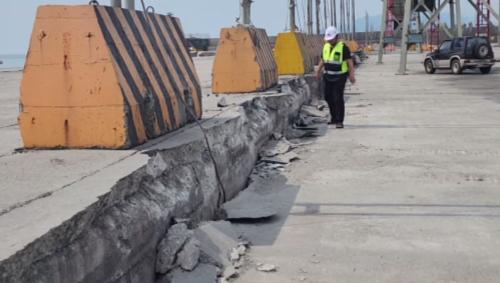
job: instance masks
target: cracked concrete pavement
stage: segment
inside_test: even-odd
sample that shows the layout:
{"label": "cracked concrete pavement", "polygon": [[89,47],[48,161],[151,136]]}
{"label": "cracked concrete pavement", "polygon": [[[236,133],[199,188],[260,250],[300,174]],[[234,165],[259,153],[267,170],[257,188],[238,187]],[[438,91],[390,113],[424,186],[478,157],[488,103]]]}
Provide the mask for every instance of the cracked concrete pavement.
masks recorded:
{"label": "cracked concrete pavement", "polygon": [[[470,73],[458,77],[444,71],[432,76],[425,75],[419,63],[421,55],[410,55],[410,76],[395,76],[398,56],[388,55],[383,66],[374,65],[374,57],[359,71],[358,84],[351,91],[345,130],[330,129],[327,135],[299,151],[301,159],[290,166],[282,178],[272,181],[270,185],[280,195],[279,216],[263,224],[236,225],[253,243],[251,255],[255,263],[275,264],[279,270],[274,273],[262,273],[250,266],[236,282],[497,282],[500,275],[500,190],[500,151],[498,147],[500,136],[500,97],[498,93],[498,67],[488,76]],[[13,230],[0,229],[0,260],[92,203],[121,177],[134,170],[148,158],[138,151],[104,151],[82,150],[24,152],[13,154],[13,150],[22,145],[16,125],[18,86],[21,73],[0,73],[0,138],[0,207],[0,227],[13,227]],[[195,59],[205,93],[209,92],[211,57]],[[216,106],[219,97],[204,95],[205,118],[223,114]],[[240,103],[253,97],[249,95],[228,96],[229,103]],[[184,129],[167,136],[174,143],[182,142]],[[27,219],[21,210],[30,208],[31,216]]]}
{"label": "cracked concrete pavement", "polygon": [[[181,144],[194,137],[193,132],[196,125],[192,124],[131,150],[63,150],[15,151],[23,146],[17,122],[19,93],[22,72],[18,71],[0,72],[0,220],[0,240],[0,261],[8,257],[51,229],[87,207],[108,191],[118,180],[144,165],[148,158],[143,152],[152,149],[157,145],[166,141],[173,146]],[[255,97],[259,94],[241,94],[216,96],[210,94],[212,57],[202,57],[194,59],[203,89],[204,114],[201,123],[207,126],[220,123],[234,116],[238,105]],[[225,96],[230,106],[223,109],[217,107],[217,101]]]}
{"label": "cracked concrete pavement", "polygon": [[434,75],[426,75],[420,63],[422,55],[411,54],[408,76],[396,76],[398,55],[386,55],[384,65],[376,65],[374,56],[361,69],[358,75],[358,84],[350,90],[345,130],[330,129],[327,134],[299,151],[301,160],[294,162],[284,174],[287,180],[272,185],[273,190],[280,190],[282,195],[279,215],[271,221],[260,224],[244,224],[237,227],[254,243],[250,254],[255,264],[264,263],[278,265],[278,272],[264,274],[251,265],[236,281],[240,283],[263,282],[395,282],[468,282],[473,283],[498,282],[500,275],[500,96],[498,89],[500,67],[495,67],[491,75],[481,75],[472,71],[458,77],[444,70]]}

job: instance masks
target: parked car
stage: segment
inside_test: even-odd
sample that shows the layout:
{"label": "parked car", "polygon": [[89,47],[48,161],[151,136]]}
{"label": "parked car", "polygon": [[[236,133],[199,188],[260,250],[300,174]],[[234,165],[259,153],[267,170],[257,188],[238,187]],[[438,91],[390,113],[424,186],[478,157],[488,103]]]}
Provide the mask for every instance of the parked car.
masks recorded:
{"label": "parked car", "polygon": [[465,69],[479,69],[484,74],[489,74],[496,61],[494,55],[493,50],[487,37],[460,37],[444,41],[434,52],[427,54],[424,63],[425,71],[429,74],[433,74],[438,69],[451,69],[454,74],[460,74]]}
{"label": "parked car", "polygon": [[187,43],[189,47],[194,49],[197,51],[207,51],[209,47],[210,43],[210,40],[207,38],[203,38],[189,37],[191,38],[187,38]]}

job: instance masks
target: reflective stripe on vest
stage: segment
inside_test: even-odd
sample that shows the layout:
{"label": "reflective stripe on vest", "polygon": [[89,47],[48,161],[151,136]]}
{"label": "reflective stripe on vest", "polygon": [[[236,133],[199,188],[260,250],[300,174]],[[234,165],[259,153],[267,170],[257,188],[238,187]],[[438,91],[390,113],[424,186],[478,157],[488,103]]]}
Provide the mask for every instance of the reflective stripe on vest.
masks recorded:
{"label": "reflective stripe on vest", "polygon": [[323,54],[322,58],[325,65],[324,72],[325,74],[334,75],[346,74],[349,70],[348,62],[343,60],[344,56],[343,57],[344,43],[339,41],[334,47],[329,43],[325,43],[323,50]]}

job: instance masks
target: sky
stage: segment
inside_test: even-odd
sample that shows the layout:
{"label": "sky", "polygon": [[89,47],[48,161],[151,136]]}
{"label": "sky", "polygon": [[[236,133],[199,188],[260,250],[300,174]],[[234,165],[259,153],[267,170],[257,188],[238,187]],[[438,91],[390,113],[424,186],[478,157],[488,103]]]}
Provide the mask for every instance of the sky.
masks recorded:
{"label": "sky", "polygon": [[[239,0],[146,0],[146,4],[155,7],[156,13],[172,13],[181,19],[186,34],[191,34],[218,37],[220,28],[232,26],[239,15]],[[0,54],[25,54],[27,49],[32,30],[37,8],[40,5],[56,4],[85,5],[90,1],[74,0],[0,0]],[[269,35],[274,35],[286,29],[288,18],[288,0],[254,0],[252,7],[252,21],[255,26],[265,28]],[[356,18],[363,18],[367,11],[375,19],[380,18],[382,4],[380,0],[356,0]],[[299,9],[298,24],[303,24],[303,12],[306,0],[297,0]],[[472,17],[473,11],[466,4],[466,0],[462,0],[463,4],[464,16]],[[98,0],[103,5],[108,5],[110,0]],[[364,28],[364,22],[358,22],[359,30]],[[373,23],[374,29],[379,29],[380,23]],[[494,5],[500,0],[492,0]]]}

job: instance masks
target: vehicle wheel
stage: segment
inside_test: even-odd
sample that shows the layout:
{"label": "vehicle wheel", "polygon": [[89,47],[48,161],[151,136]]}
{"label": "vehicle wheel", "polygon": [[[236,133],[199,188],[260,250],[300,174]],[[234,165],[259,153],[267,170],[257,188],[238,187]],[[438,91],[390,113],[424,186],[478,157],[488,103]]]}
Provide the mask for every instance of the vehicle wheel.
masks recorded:
{"label": "vehicle wheel", "polygon": [[436,70],[433,65],[432,60],[426,60],[424,65],[426,73],[430,74],[434,74]]}
{"label": "vehicle wheel", "polygon": [[488,45],[484,44],[482,44],[478,46],[477,47],[475,50],[475,55],[480,59],[486,59],[489,54],[489,49]]}
{"label": "vehicle wheel", "polygon": [[483,68],[479,68],[482,74],[489,74],[491,71],[492,67],[481,67]]}
{"label": "vehicle wheel", "polygon": [[451,67],[453,74],[461,74],[462,72],[462,68],[460,64],[460,61],[458,59],[454,59],[451,63]]}

